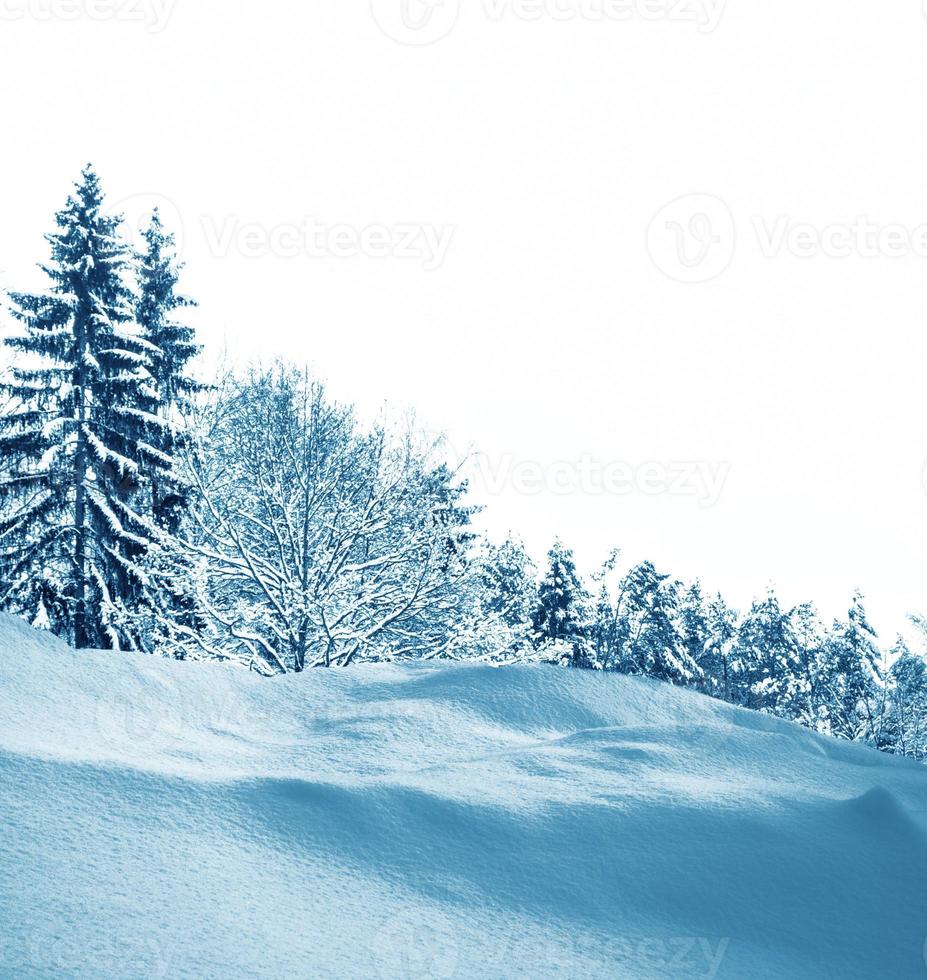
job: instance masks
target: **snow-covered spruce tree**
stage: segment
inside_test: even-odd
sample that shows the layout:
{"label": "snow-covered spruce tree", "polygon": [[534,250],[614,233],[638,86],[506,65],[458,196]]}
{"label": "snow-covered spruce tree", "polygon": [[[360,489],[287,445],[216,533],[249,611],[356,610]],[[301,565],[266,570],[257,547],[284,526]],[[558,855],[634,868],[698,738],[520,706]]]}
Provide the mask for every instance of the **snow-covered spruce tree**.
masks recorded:
{"label": "snow-covered spruce tree", "polygon": [[788,615],[781,607],[774,592],[770,590],[762,600],[756,600],[739,626],[734,653],[734,668],[738,683],[734,698],[744,706],[789,718],[795,717],[799,712],[801,694],[799,653]]}
{"label": "snow-covered spruce tree", "polygon": [[613,549],[605,560],[593,579],[596,590],[592,615],[592,653],[595,669],[606,670],[617,669],[625,640],[624,624],[619,617],[619,599],[613,595],[615,581],[617,576],[616,569],[620,555],[619,549]]}
{"label": "snow-covered spruce tree", "polygon": [[481,577],[485,587],[486,597],[485,607],[488,612],[499,615],[503,620],[514,627],[525,625],[530,621],[536,588],[535,581],[536,570],[521,540],[510,537],[500,544],[486,544],[481,557]]}
{"label": "snow-covered spruce tree", "polygon": [[118,234],[119,218],[105,214],[99,179],[88,165],[56,220],[58,230],[46,236],[51,246],[51,261],[42,267],[51,282],[46,293],[11,293],[10,306],[23,331],[5,341],[19,356],[6,390],[16,407],[0,421],[0,453],[7,464],[0,489],[4,515],[0,527],[0,605],[58,633],[79,647],[133,647],[137,641],[119,628],[120,610],[134,605],[147,584],[138,564],[148,549],[154,529],[146,511],[151,478],[171,467],[157,447],[164,424],[158,416],[158,398],[148,369],[153,348],[133,331],[133,298],[125,278],[132,257]]}
{"label": "snow-covered spruce tree", "polygon": [[719,593],[707,606],[706,613],[707,636],[702,663],[704,673],[703,688],[707,693],[726,701],[733,701],[737,681],[734,674],[733,661],[733,651],[738,629],[738,614],[727,603]]}
{"label": "snow-covered spruce tree", "polygon": [[821,687],[826,653],[824,630],[812,603],[803,603],[790,611],[789,616],[791,635],[795,645],[798,680],[798,692],[792,712],[793,719],[815,730],[820,730],[822,724],[821,711]]}
{"label": "snow-covered spruce tree", "polygon": [[539,585],[532,620],[532,635],[534,644],[543,659],[553,660],[575,667],[587,667],[591,665],[590,648],[591,619],[588,608],[589,596],[578,575],[572,551],[557,540],[548,554],[548,567]]}
{"label": "snow-covered spruce tree", "polygon": [[155,448],[165,456],[165,472],[152,483],[152,511],[158,524],[173,534],[177,531],[190,490],[189,483],[176,472],[173,461],[183,442],[183,427],[179,425],[193,398],[205,388],[188,374],[189,363],[201,353],[193,328],[179,321],[174,315],[177,310],[196,306],[195,302],[178,291],[179,275],[183,265],[177,261],[174,236],[162,224],[159,213],[156,208],[143,234],[145,246],[138,258],[138,291],[135,308],[135,315],[141,335],[149,344],[149,369],[158,397],[158,413],[168,423],[158,430],[159,443]]}
{"label": "snow-covered spruce tree", "polygon": [[473,600],[462,653],[500,663],[518,662],[533,659],[534,650],[531,633],[531,620],[536,597],[536,570],[521,541],[510,537],[499,545],[483,541],[474,559]]}
{"label": "snow-covered spruce tree", "polygon": [[618,669],[627,673],[647,675],[682,685],[695,684],[701,679],[702,669],[686,648],[679,625],[679,585],[667,575],[658,573],[653,564],[645,561],[631,569],[621,584],[617,615],[622,642]]}
{"label": "snow-covered spruce tree", "polygon": [[705,693],[714,693],[714,683],[708,672],[710,664],[710,633],[707,609],[700,583],[697,581],[680,591],[678,611],[678,627],[682,646],[690,660],[698,665],[699,669],[694,681],[697,687]]}
{"label": "snow-covered spruce tree", "polygon": [[922,761],[927,759],[927,664],[923,657],[913,654],[908,648],[903,638],[899,637],[892,651],[894,661],[887,678],[887,708],[882,732],[883,738],[879,747],[896,754]]}
{"label": "snow-covered spruce tree", "polygon": [[881,662],[882,658],[877,643],[877,635],[869,623],[864,609],[862,596],[858,591],[854,596],[846,621],[836,621],[827,639],[825,660],[821,679],[822,703],[827,729],[831,734],[851,740],[858,740],[873,737],[876,732],[883,677]]}
{"label": "snow-covered spruce tree", "polygon": [[188,374],[190,362],[201,352],[193,328],[177,319],[176,312],[197,305],[177,289],[182,265],[177,258],[174,236],[163,225],[156,209],[143,233],[144,246],[137,258],[137,289],[135,312],[139,333],[149,348],[149,369],[158,398],[157,413],[163,424],[155,431],[153,449],[165,464],[150,479],[148,507],[158,533],[142,567],[149,584],[147,600],[125,610],[126,627],[143,639],[145,650],[176,658],[207,655],[197,640],[204,629],[205,617],[198,600],[204,592],[205,563],[185,543],[191,529],[188,512],[194,492],[188,469],[189,430],[196,411],[197,397],[207,389]]}

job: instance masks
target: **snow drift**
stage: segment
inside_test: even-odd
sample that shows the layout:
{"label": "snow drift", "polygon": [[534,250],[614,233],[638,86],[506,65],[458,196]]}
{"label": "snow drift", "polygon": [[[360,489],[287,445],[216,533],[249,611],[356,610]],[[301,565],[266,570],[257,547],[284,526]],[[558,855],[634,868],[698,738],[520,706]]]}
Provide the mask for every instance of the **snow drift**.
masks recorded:
{"label": "snow drift", "polygon": [[72,650],[14,620],[0,617],[0,977],[67,977],[700,978],[902,978],[927,976],[927,769],[651,681],[550,668],[416,665],[363,667],[264,680],[232,668]]}

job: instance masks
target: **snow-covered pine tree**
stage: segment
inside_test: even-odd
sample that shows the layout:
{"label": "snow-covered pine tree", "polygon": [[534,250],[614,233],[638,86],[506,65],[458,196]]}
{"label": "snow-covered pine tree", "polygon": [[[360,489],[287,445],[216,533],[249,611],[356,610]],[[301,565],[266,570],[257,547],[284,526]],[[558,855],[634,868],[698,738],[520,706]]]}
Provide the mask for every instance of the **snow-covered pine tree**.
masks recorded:
{"label": "snow-covered pine tree", "polygon": [[204,636],[206,615],[200,599],[206,594],[204,563],[188,540],[195,533],[188,513],[196,495],[184,460],[191,445],[190,430],[196,407],[196,396],[208,390],[188,373],[189,363],[201,353],[193,328],[177,319],[175,312],[197,305],[177,289],[183,264],[177,259],[175,237],[163,224],[156,208],[143,232],[144,245],[137,257],[137,289],[135,315],[140,335],[149,346],[151,375],[157,398],[157,413],[162,422],[152,447],[164,464],[151,476],[149,506],[158,537],[142,568],[150,583],[146,600],[125,613],[131,630],[145,638],[145,648],[179,659],[214,654]]}
{"label": "snow-covered pine tree", "polygon": [[862,596],[858,591],[854,596],[846,622],[836,621],[827,641],[826,661],[822,673],[822,686],[824,705],[830,733],[851,740],[871,737],[875,732],[875,723],[883,676],[876,632],[869,623],[864,609]]}
{"label": "snow-covered pine tree", "polygon": [[804,603],[790,610],[789,616],[791,632],[795,645],[797,656],[799,687],[793,713],[793,719],[817,731],[821,727],[820,706],[822,675],[825,656],[824,632],[813,603]]}
{"label": "snow-covered pine tree", "polygon": [[134,605],[146,583],[138,565],[148,549],[154,529],[145,508],[151,476],[171,466],[156,447],[164,424],[157,414],[158,400],[148,368],[153,347],[134,332],[133,296],[125,280],[132,256],[119,235],[120,219],[104,212],[103,195],[96,173],[88,165],[56,219],[57,230],[46,236],[51,248],[51,262],[41,267],[51,281],[45,293],[11,293],[10,306],[23,331],[5,341],[19,354],[10,382],[2,387],[15,405],[0,421],[0,454],[7,463],[0,482],[0,500],[4,504],[0,535],[0,605],[58,633],[79,647],[136,645],[119,627],[122,609]]}
{"label": "snow-covered pine tree", "polygon": [[[135,314],[141,335],[150,345],[150,370],[158,399],[158,414],[168,423],[158,430],[160,441],[156,448],[169,464],[181,446],[184,431],[178,424],[193,398],[205,388],[188,374],[188,365],[202,350],[196,342],[194,329],[174,318],[175,311],[196,306],[195,302],[178,291],[179,276],[182,266],[176,255],[175,237],[162,224],[159,211],[155,209],[143,234],[145,246],[138,258],[138,291]],[[152,510],[158,525],[172,533],[177,532],[189,492],[189,484],[171,468],[152,483]]]}
{"label": "snow-covered pine tree", "polygon": [[702,669],[686,648],[679,625],[679,585],[667,575],[659,573],[651,562],[645,561],[631,569],[622,582],[618,611],[624,642],[619,669],[628,673],[641,674],[680,684],[695,684],[701,679]]}
{"label": "snow-covered pine tree", "polygon": [[887,678],[888,692],[887,707],[882,741],[879,747],[896,754],[920,760],[927,758],[927,661],[909,650],[903,638],[899,636],[891,652],[894,661]]}
{"label": "snow-covered pine tree", "polygon": [[480,563],[480,572],[486,595],[483,605],[485,612],[498,616],[503,622],[514,627],[524,626],[530,621],[535,589],[534,580],[535,570],[522,542],[518,538],[508,537],[502,544],[485,543]]}
{"label": "snow-covered pine tree", "polygon": [[736,701],[735,693],[737,682],[733,667],[733,651],[738,629],[738,614],[727,603],[719,593],[708,604],[706,612],[707,637],[702,665],[706,675],[703,684],[707,692],[726,701]]}
{"label": "snow-covered pine tree", "polygon": [[472,608],[476,622],[470,632],[472,645],[475,651],[490,659],[502,662],[527,659],[533,649],[531,638],[531,624],[536,592],[535,568],[520,540],[510,537],[500,544],[484,541],[476,559],[478,573],[474,578],[475,601]]}
{"label": "snow-covered pine tree", "polygon": [[539,585],[537,599],[532,618],[532,634],[535,645],[542,655],[565,662],[574,667],[586,667],[589,663],[589,652],[588,648],[590,627],[587,607],[588,595],[577,573],[573,552],[557,540],[548,554],[548,568]]}
{"label": "snow-covered pine tree", "polygon": [[603,563],[599,571],[594,577],[594,583],[598,586],[593,609],[592,648],[596,669],[609,670],[617,669],[624,643],[624,636],[618,614],[618,601],[613,594],[617,566],[620,556],[620,549],[613,549]]}
{"label": "snow-covered pine tree", "polygon": [[733,663],[739,682],[738,700],[746,706],[758,710],[762,710],[788,718],[795,717],[800,699],[800,666],[798,649],[787,613],[783,611],[774,592],[770,590],[764,599],[755,601],[738,629]]}
{"label": "snow-covered pine tree", "polygon": [[713,693],[714,687],[712,678],[708,675],[709,645],[710,636],[706,606],[702,593],[701,585],[697,580],[683,591],[680,598],[678,616],[681,642],[688,656],[700,669],[700,676],[696,685],[706,693]]}

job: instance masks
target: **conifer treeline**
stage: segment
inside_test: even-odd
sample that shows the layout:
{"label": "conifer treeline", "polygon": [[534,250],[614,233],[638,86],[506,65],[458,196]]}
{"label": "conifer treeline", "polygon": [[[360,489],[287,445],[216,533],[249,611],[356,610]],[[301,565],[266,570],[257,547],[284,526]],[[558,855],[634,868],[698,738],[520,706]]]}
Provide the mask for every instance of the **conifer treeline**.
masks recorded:
{"label": "conifer treeline", "polygon": [[193,380],[188,369],[199,351],[192,329],[176,317],[193,302],[182,295],[173,238],[154,212],[137,255],[120,236],[120,219],[106,212],[98,178],[88,166],[56,219],[44,293],[11,293],[8,307],[19,329],[4,341],[15,355],[0,392],[0,606],[76,645],[236,661],[267,674],[374,659],[464,657],[503,663],[534,661],[650,676],[914,758],[927,757],[927,664],[898,641],[891,651],[880,650],[858,595],[846,618],[825,629],[810,603],[785,611],[771,592],[741,617],[724,602],[660,573],[647,561],[619,575],[614,554],[587,588],[568,548],[556,544],[540,577],[517,540],[495,545],[474,535],[464,486],[443,460],[441,446],[410,425],[360,425],[350,406],[335,404],[317,381],[285,365],[222,377],[207,388]]}
{"label": "conifer treeline", "polygon": [[898,637],[891,649],[882,648],[866,614],[862,595],[856,593],[845,617],[825,626],[810,602],[783,609],[772,589],[741,615],[720,596],[705,597],[699,583],[687,585],[657,571],[649,561],[638,564],[622,576],[616,573],[617,555],[611,556],[589,587],[579,578],[570,550],[559,543],[551,550],[532,619],[525,627],[524,644],[542,651],[542,657],[579,667],[654,677],[746,707],[793,720],[817,731],[851,740],[865,740],[876,747],[920,759],[927,758],[927,664]]}

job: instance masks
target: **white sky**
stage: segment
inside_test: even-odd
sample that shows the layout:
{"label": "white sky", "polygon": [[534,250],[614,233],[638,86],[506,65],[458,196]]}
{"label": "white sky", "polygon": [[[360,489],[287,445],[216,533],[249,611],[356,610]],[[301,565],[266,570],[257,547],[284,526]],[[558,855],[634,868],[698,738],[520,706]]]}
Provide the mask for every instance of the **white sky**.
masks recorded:
{"label": "white sky", "polygon": [[[682,20],[673,0],[446,0],[432,11],[408,0],[421,26],[403,31],[400,0],[307,3],[165,0],[0,0],[0,124],[5,135],[1,166],[0,285],[32,287],[52,219],[84,161],[94,160],[111,198],[133,215],[159,201],[170,224],[183,224],[187,290],[202,303],[195,322],[213,352],[226,345],[236,361],[278,354],[313,365],[337,393],[372,411],[385,400],[487,453],[478,475],[493,530],[517,529],[538,554],[558,532],[590,568],[612,547],[723,592],[742,607],[773,581],[785,603],[814,598],[828,618],[845,610],[854,586],[865,590],[874,624],[890,639],[908,611],[927,608],[927,494],[922,473],[927,452],[927,249],[914,236],[927,222],[927,18],[919,0],[785,0],[688,6],[701,21]],[[297,245],[249,257],[242,224],[284,234],[309,216],[325,226],[449,229],[454,234],[439,269],[425,269],[423,257],[313,256]],[[532,464],[569,491],[570,471],[550,467],[586,458],[586,470],[622,462],[651,482],[689,460],[728,475],[713,507],[677,493],[593,493],[574,470],[572,492],[526,493],[525,479],[504,479],[507,464]],[[763,240],[781,229],[810,224],[841,255],[799,255],[806,232],[776,250]],[[862,216],[884,239],[867,257],[841,229]],[[680,253],[674,235],[693,235]]]}

